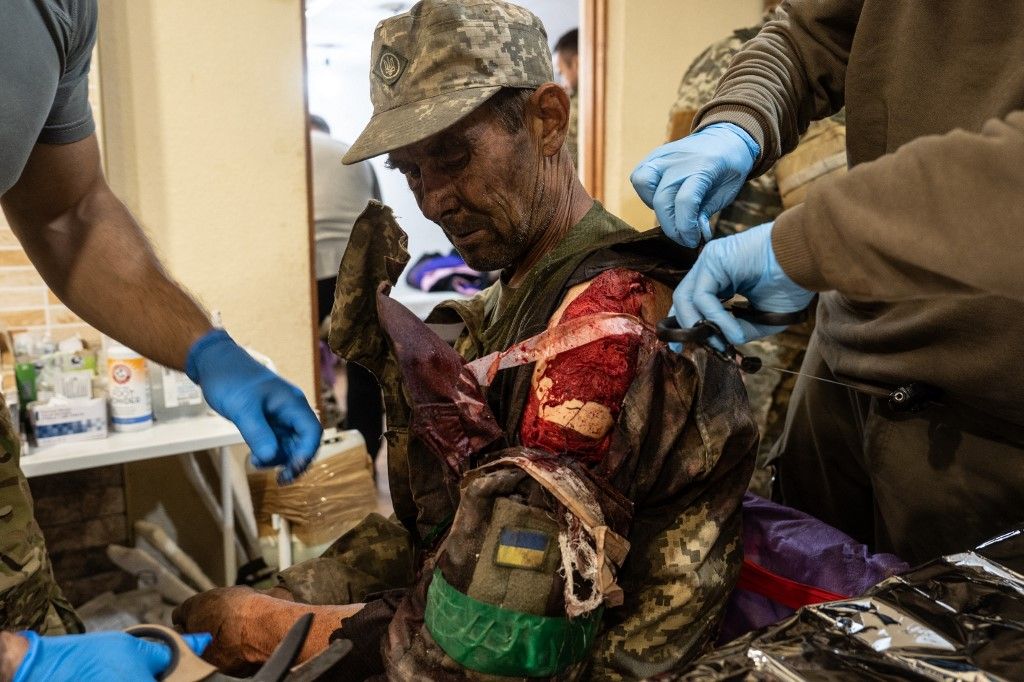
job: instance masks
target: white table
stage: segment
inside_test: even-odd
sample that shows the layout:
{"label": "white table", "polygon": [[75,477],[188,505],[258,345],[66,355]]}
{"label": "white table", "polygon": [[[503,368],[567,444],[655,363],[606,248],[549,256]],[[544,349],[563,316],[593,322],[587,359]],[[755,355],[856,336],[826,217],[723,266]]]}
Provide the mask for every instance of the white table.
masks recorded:
{"label": "white table", "polygon": [[217,449],[219,454],[219,468],[221,475],[221,520],[225,573],[228,583],[233,582],[236,568],[234,504],[230,473],[233,467],[230,446],[244,443],[241,435],[232,423],[218,415],[207,415],[154,424],[153,428],[134,432],[110,432],[108,438],[44,446],[32,449],[21,457],[21,468],[27,478],[189,453],[202,450]]}

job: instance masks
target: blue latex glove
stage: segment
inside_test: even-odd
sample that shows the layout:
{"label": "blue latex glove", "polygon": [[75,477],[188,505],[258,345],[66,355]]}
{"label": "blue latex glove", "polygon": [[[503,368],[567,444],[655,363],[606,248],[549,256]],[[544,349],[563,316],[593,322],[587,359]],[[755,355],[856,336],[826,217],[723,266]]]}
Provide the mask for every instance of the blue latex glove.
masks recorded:
{"label": "blue latex glove", "polygon": [[253,464],[258,467],[283,466],[278,479],[282,483],[290,483],[307,467],[320,445],[322,427],[300,390],[257,362],[224,331],[215,328],[194,343],[189,352],[186,365],[186,374],[202,388],[204,396],[211,407],[236,425],[251,451]]}
{"label": "blue latex glove", "polygon": [[[17,633],[28,640],[29,647],[11,682],[66,682],[86,680],[152,681],[170,665],[172,658],[171,651],[167,646],[120,632],[104,632],[88,634],[40,637],[36,632],[27,631]],[[200,655],[213,638],[207,633],[183,635],[183,638],[193,651]]]}
{"label": "blue latex glove", "polygon": [[748,177],[760,152],[759,146],[745,130],[731,123],[716,123],[686,137],[657,148],[633,170],[630,178],[635,191],[648,206],[653,208],[664,233],[685,247],[696,247],[702,239],[711,241],[710,217],[732,202]]}
{"label": "blue latex glove", "polygon": [[682,327],[687,328],[704,319],[716,324],[731,344],[737,345],[782,331],[785,327],[758,325],[737,319],[725,310],[720,300],[730,298],[734,294],[744,295],[755,308],[770,312],[796,312],[807,307],[814,295],[793,282],[781,268],[772,249],[771,234],[773,223],[766,223],[734,235],[714,240],[705,246],[695,264],[674,292],[673,300],[677,319]]}

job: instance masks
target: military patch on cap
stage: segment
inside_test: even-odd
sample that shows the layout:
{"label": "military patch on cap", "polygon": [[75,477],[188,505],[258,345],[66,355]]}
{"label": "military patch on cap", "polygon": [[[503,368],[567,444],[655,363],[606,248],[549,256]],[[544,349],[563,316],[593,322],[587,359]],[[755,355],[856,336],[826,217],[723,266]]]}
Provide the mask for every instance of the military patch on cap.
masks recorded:
{"label": "military patch on cap", "polygon": [[387,46],[382,46],[380,53],[373,68],[373,72],[387,85],[393,85],[401,76],[404,72],[409,61]]}
{"label": "military patch on cap", "polygon": [[551,539],[549,535],[541,531],[507,527],[502,529],[499,540],[495,559],[495,563],[500,566],[537,570],[542,567]]}

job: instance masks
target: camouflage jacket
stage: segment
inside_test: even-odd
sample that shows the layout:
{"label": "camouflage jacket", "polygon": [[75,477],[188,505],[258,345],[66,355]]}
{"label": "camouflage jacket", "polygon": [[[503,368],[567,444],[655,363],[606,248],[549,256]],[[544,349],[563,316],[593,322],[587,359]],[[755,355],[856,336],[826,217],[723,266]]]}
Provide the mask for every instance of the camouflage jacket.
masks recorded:
{"label": "camouflage jacket", "polygon": [[[713,640],[721,613],[740,565],[739,504],[751,472],[757,436],[736,368],[699,348],[675,355],[661,345],[639,369],[622,405],[609,454],[593,471],[634,505],[628,536],[632,546],[618,579],[626,595],[624,605],[606,611],[589,673],[595,679],[637,679],[664,671],[700,653]],[[379,283],[396,281],[407,258],[404,236],[385,207],[372,204],[357,222],[340,272],[330,340],[336,352],[371,369],[380,379],[386,396],[390,485],[396,513],[420,552],[427,552],[447,528],[460,500],[458,485],[410,430],[412,414],[397,365],[381,334],[372,295]],[[671,287],[695,256],[656,232],[638,233],[596,205],[550,253],[544,256],[518,288],[503,290],[500,283],[470,301],[442,303],[427,322],[466,325],[455,348],[466,361],[503,349],[543,331],[568,289],[614,267],[636,270]],[[487,400],[510,445],[516,445],[519,424],[533,372],[532,364],[500,372],[487,391]],[[315,602],[318,595],[306,593],[298,597]],[[486,452],[473,465],[487,463]]]}

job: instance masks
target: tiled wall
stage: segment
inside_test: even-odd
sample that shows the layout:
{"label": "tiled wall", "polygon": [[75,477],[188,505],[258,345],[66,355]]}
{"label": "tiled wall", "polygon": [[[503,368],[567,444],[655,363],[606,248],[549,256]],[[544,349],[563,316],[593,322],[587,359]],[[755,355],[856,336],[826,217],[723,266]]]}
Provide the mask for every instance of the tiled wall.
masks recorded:
{"label": "tiled wall", "polygon": [[[25,331],[49,332],[55,341],[78,334],[91,343],[99,343],[99,333],[83,322],[79,317],[69,310],[48,290],[15,238],[4,220],[0,216],[0,322],[13,334]],[[4,343],[3,356],[3,390],[10,391],[14,387],[12,370],[13,360],[10,351]]]}
{"label": "tiled wall", "polygon": [[112,564],[106,554],[108,544],[130,545],[129,530],[127,522],[123,465],[111,466],[34,478],[29,481],[34,500],[35,516],[43,531],[56,580],[72,605],[78,606],[105,591],[121,592],[135,587],[136,582],[131,576]]}

